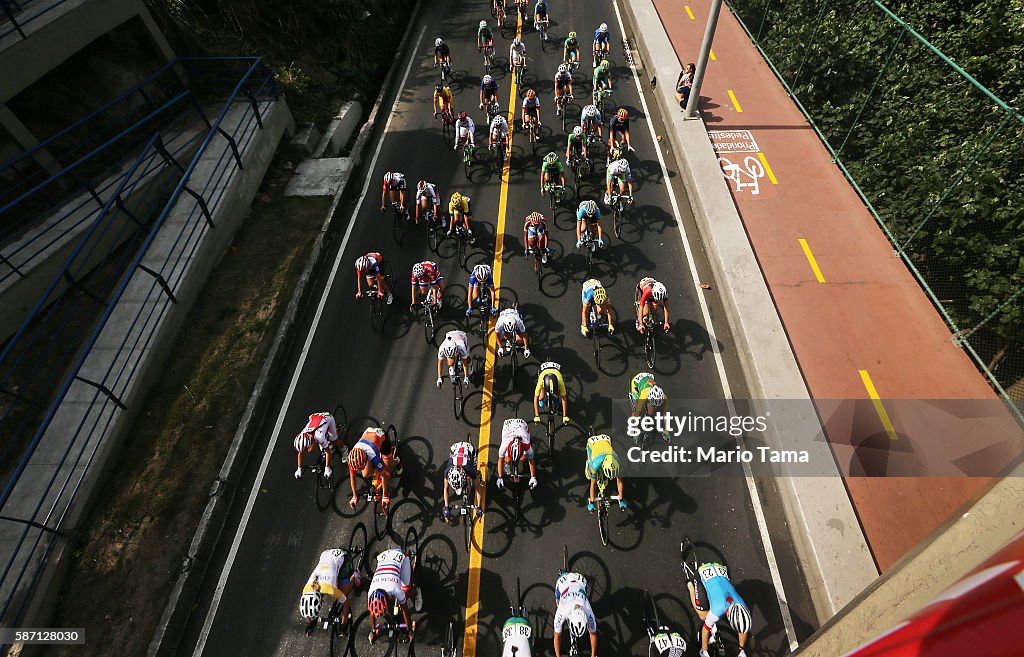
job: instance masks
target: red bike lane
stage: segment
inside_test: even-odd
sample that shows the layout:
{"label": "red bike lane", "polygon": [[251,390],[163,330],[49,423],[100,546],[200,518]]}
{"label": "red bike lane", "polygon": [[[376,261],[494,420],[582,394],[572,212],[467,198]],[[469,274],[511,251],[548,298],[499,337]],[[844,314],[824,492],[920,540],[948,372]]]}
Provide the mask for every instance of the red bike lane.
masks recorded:
{"label": "red bike lane", "polygon": [[[1005,437],[1018,430],[1008,414],[999,418],[997,398],[966,353],[952,343],[950,331],[818,138],[727,7],[723,7],[701,93],[700,111],[723,166],[723,171],[812,397],[817,401],[831,447],[878,567],[885,570],[991,483],[990,476],[964,476],[963,472],[994,474],[1014,450]],[[697,59],[711,0],[653,0],[682,65]],[[906,400],[970,400],[950,404]]]}

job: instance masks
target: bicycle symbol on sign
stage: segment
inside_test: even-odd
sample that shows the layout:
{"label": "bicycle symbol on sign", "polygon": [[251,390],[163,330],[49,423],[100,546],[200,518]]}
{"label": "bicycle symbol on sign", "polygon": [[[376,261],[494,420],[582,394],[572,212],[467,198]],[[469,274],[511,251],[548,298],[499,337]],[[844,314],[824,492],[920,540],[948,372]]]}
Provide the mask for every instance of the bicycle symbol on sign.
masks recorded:
{"label": "bicycle symbol on sign", "polygon": [[749,187],[753,195],[759,195],[759,179],[765,177],[765,171],[760,161],[755,156],[747,156],[743,162],[743,167],[723,157],[718,158],[725,178],[734,182],[736,192],[740,192]]}

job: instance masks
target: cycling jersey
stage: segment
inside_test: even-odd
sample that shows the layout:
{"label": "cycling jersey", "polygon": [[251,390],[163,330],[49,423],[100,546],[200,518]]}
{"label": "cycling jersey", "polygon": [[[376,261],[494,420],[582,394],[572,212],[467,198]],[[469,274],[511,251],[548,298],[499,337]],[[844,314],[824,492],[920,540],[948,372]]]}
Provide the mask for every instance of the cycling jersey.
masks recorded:
{"label": "cycling jersey", "polygon": [[587,618],[587,630],[596,634],[597,628],[596,618],[586,595],[586,579],[576,573],[563,573],[556,583],[555,590],[557,606],[553,624],[555,633],[561,633],[570,613],[577,605],[581,608]]}
{"label": "cycling jersey", "polygon": [[440,198],[435,185],[430,183],[428,183],[422,191],[418,191],[416,198],[417,203],[422,199],[426,198],[432,201],[434,205],[440,205]]}
{"label": "cycling jersey", "polygon": [[501,657],[531,657],[531,650],[530,646],[532,635],[532,628],[527,619],[520,617],[511,617],[504,623],[502,631],[503,652]]}
{"label": "cycling jersey", "polygon": [[601,45],[606,45],[610,43],[610,32],[601,32],[600,30],[596,30],[594,37],[594,43]]}
{"label": "cycling jersey", "polygon": [[571,74],[567,72],[562,72],[560,71],[555,74],[554,81],[556,84],[563,85],[572,84],[572,78]]}
{"label": "cycling jersey", "polygon": [[539,372],[535,389],[534,396],[537,397],[544,388],[544,381],[546,377],[553,376],[556,380],[556,391],[563,399],[566,395],[566,388],[563,377],[558,369],[553,367],[549,367]]}
{"label": "cycling jersey", "polygon": [[533,460],[534,453],[531,443],[531,437],[527,426],[523,423],[514,419],[508,419],[503,424],[501,441],[498,454],[502,458],[507,457],[508,450],[513,440],[518,439],[525,450],[520,452],[529,460]]}
{"label": "cycling jersey", "polygon": [[626,132],[629,130],[628,124],[630,119],[622,119],[615,115],[609,121],[609,131]]}
{"label": "cycling jersey", "polygon": [[453,95],[450,89],[445,88],[440,92],[434,91],[434,99],[439,100],[442,106],[450,107],[453,102]]}
{"label": "cycling jersey", "polygon": [[457,121],[455,125],[458,130],[459,136],[459,141],[461,141],[468,136],[471,140],[473,134],[475,131],[475,124],[472,118],[468,117],[463,121]]}
{"label": "cycling jersey", "polygon": [[602,215],[600,209],[595,202],[595,212],[593,217],[588,217],[584,209],[580,208],[577,209],[577,213],[576,215],[577,221],[582,221],[586,220],[591,222],[595,222],[600,220]]}
{"label": "cycling jersey", "polygon": [[584,145],[585,145],[585,136],[583,135],[578,137],[573,133],[570,132],[567,139],[567,146],[572,152],[581,153]]}
{"label": "cycling jersey", "polygon": [[[640,286],[640,294],[638,302],[641,308],[648,303],[658,303],[653,297],[653,286],[657,281],[649,278],[641,281]],[[662,303],[667,304],[667,297]]]}
{"label": "cycling jersey", "polygon": [[485,44],[493,42],[493,34],[489,28],[483,28],[478,31],[478,43]]}
{"label": "cycling jersey", "polygon": [[597,290],[604,288],[601,282],[596,279],[589,279],[583,283],[582,290],[582,305],[594,305],[594,295]]}
{"label": "cycling jersey", "polygon": [[567,38],[564,42],[564,48],[571,53],[576,51],[579,47],[579,43],[577,39],[571,39]]}
{"label": "cycling jersey", "polygon": [[585,472],[587,479],[592,480],[597,479],[602,465],[606,458],[611,457],[617,460],[617,456],[612,446],[611,439],[608,435],[601,435],[588,438],[586,449],[587,453],[587,458]]}
{"label": "cycling jersey", "polygon": [[600,124],[602,121],[602,117],[600,112],[596,105],[590,104],[585,106],[581,113],[581,125],[586,129],[588,122],[592,125]]}
{"label": "cycling jersey", "polygon": [[359,572],[355,570],[351,559],[347,551],[343,549],[334,549],[322,551],[317,565],[304,588],[303,593],[315,592],[311,585],[317,584],[320,592],[344,603],[346,597],[340,588],[354,581],[358,584],[360,577]]}
{"label": "cycling jersey", "polygon": [[505,335],[504,327],[507,322],[514,321],[515,325],[515,329],[514,334],[519,335],[526,334],[526,328],[521,316],[517,310],[513,308],[508,308],[500,312],[495,325],[495,329],[500,335]]}
{"label": "cycling jersey", "polygon": [[493,289],[494,285],[493,279],[493,275],[489,274],[485,280],[479,280],[477,277],[475,272],[472,272],[469,281],[469,286],[471,287],[485,285]]}
{"label": "cycling jersey", "polygon": [[537,2],[534,9],[534,13],[540,16],[542,20],[547,17],[548,9],[547,3],[542,0]]}
{"label": "cycling jersey", "polygon": [[509,128],[508,123],[504,116],[497,115],[491,124],[491,131],[496,132],[502,135],[507,136],[509,132]]}
{"label": "cycling jersey", "polygon": [[447,59],[450,55],[450,47],[445,43],[443,43],[439,46],[435,46],[434,51],[435,59]]}
{"label": "cycling jersey", "polygon": [[475,480],[477,476],[476,459],[474,451],[471,444],[467,442],[461,442],[453,444],[450,451],[450,456],[443,469],[443,475],[447,478],[449,471],[456,467],[463,469],[470,480]]}
{"label": "cycling jersey", "polygon": [[556,603],[562,602],[563,598],[568,599],[586,599],[587,595],[587,581],[585,577],[579,573],[569,572],[564,572],[559,577],[555,585],[555,595]]}
{"label": "cycling jersey", "polygon": [[[656,385],[653,373],[642,372],[633,377],[630,386],[630,400],[635,412],[643,413],[647,406],[647,400],[650,389]],[[665,397],[667,401],[667,395]]]}
{"label": "cycling jersey", "polygon": [[426,287],[437,284],[444,280],[439,267],[436,263],[429,261],[424,261],[419,263],[424,269],[424,277],[418,278],[414,275],[411,276],[411,285],[422,287]]}
{"label": "cycling jersey", "polygon": [[560,174],[564,173],[564,167],[560,160],[556,160],[555,162],[549,162],[545,161],[542,165],[542,173]]}
{"label": "cycling jersey", "polygon": [[519,63],[520,59],[525,57],[526,49],[526,45],[522,43],[517,47],[514,43],[510,45],[509,56],[513,64]]}
{"label": "cycling jersey", "polygon": [[368,462],[379,472],[384,470],[384,463],[382,457],[382,452],[391,452],[393,448],[387,435],[384,430],[378,427],[370,427],[365,430],[360,438],[352,448],[354,450],[358,449],[366,453]]}
{"label": "cycling jersey", "polygon": [[383,190],[403,190],[407,189],[407,183],[404,174],[396,172],[390,172],[391,177],[390,184],[386,181],[383,184]]}
{"label": "cycling jersey", "polygon": [[610,76],[610,71],[604,71],[599,67],[594,69],[593,78],[595,85],[599,83],[606,86],[608,84]]}
{"label": "cycling jersey", "polygon": [[738,604],[749,609],[729,579],[727,567],[721,564],[713,562],[703,564],[698,567],[698,574],[706,592],[709,608],[704,624],[710,631],[720,618],[726,615],[729,608],[734,604]]}
{"label": "cycling jersey", "polygon": [[498,89],[498,85],[496,81],[492,79],[491,83],[486,83],[482,81],[480,85],[480,89],[484,91],[486,97],[494,95]]}
{"label": "cycling jersey", "polygon": [[631,171],[628,161],[624,159],[618,159],[607,166],[607,180],[617,179],[620,181],[631,181]]}
{"label": "cycling jersey", "polygon": [[369,265],[367,269],[362,273],[367,277],[383,275],[383,256],[379,253],[367,253],[365,257],[367,258]]}
{"label": "cycling jersey", "polygon": [[438,360],[444,360],[442,353],[446,346],[454,344],[457,350],[460,360],[468,359],[468,346],[466,333],[463,331],[449,331],[446,335],[445,339],[438,349]]}
{"label": "cycling jersey", "polygon": [[412,576],[411,565],[407,556],[399,549],[389,549],[379,554],[377,558],[377,565],[369,587],[368,596],[377,590],[381,590],[395,599],[398,604],[404,604],[407,598],[406,593],[410,589]]}
{"label": "cycling jersey", "polygon": [[337,440],[337,428],[335,419],[329,412],[321,412],[310,415],[307,424],[293,442],[294,446],[297,451],[301,451],[301,441],[304,436],[311,436],[315,442],[322,449],[327,449],[330,443]]}
{"label": "cycling jersey", "polygon": [[533,97],[535,98],[525,97],[522,104],[523,109],[540,109],[540,97],[538,96]]}
{"label": "cycling jersey", "polygon": [[454,214],[459,212],[471,217],[472,216],[471,203],[471,198],[463,195],[460,203],[454,204],[450,199],[448,207],[448,214]]}

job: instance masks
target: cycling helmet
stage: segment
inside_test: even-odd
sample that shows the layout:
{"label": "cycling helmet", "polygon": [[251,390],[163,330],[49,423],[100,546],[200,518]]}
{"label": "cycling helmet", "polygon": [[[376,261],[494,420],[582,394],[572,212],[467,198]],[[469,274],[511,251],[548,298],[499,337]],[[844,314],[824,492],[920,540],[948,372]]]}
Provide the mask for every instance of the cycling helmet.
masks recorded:
{"label": "cycling helmet", "polygon": [[481,20],[477,28],[481,30],[486,28],[487,27],[487,23],[485,20]]}
{"label": "cycling helmet", "polygon": [[522,41],[521,38],[517,37],[513,39],[512,45],[516,47],[517,47],[522,45]]}
{"label": "cycling helmet", "polygon": [[458,349],[454,341],[446,338],[442,343],[440,349],[440,356],[444,358],[454,358],[458,352]]}
{"label": "cycling helmet", "polygon": [[457,205],[461,203],[464,197],[458,192],[454,192],[452,195],[450,200],[452,205]]}
{"label": "cycling helmet", "polygon": [[494,129],[498,128],[498,127],[506,124],[505,117],[499,114],[494,116],[491,121],[491,128]]}
{"label": "cycling helmet", "polygon": [[488,279],[491,274],[491,270],[490,266],[482,264],[474,266],[473,273],[478,281],[483,281]]}
{"label": "cycling helmet", "polygon": [[438,48],[442,46],[444,42],[443,42],[442,38],[439,37],[435,39],[435,48]]}
{"label": "cycling helmet", "polygon": [[749,632],[751,625],[751,618],[748,610],[743,605],[734,602],[730,607],[727,613],[727,618],[730,624],[737,633],[744,634]]}
{"label": "cycling helmet", "polygon": [[378,589],[371,592],[367,598],[367,606],[370,613],[377,618],[387,614],[387,597],[385,591]]}
{"label": "cycling helmet", "polygon": [[510,443],[507,449],[506,456],[506,460],[514,462],[518,462],[521,457],[521,440],[516,436]]}
{"label": "cycling helmet", "polygon": [[567,36],[568,39],[572,40],[577,38],[577,33],[574,31],[570,31]]}
{"label": "cycling helmet", "polygon": [[622,158],[622,149],[617,146],[610,148],[608,157],[612,162],[616,161]]}
{"label": "cycling helmet", "polygon": [[466,483],[466,476],[462,469],[457,467],[452,467],[447,474],[447,482],[448,484],[456,495],[461,495]]}
{"label": "cycling helmet", "polygon": [[532,98],[536,97],[536,91],[533,89],[529,89],[527,92],[527,96],[528,98]]}
{"label": "cycling helmet", "polygon": [[551,361],[543,362],[540,367],[540,372],[548,369],[555,369],[556,371],[560,371],[561,367],[559,363]]}
{"label": "cycling helmet", "polygon": [[599,67],[603,70],[601,71],[607,72],[610,68],[610,62],[607,60],[601,60]]}
{"label": "cycling helmet", "polygon": [[660,282],[656,282],[652,287],[652,294],[653,298],[660,302],[660,301],[664,301],[667,297],[667,290],[665,286]]}
{"label": "cycling helmet", "polygon": [[461,122],[465,122],[468,116],[466,112],[464,111],[463,111],[458,114],[458,120]]}
{"label": "cycling helmet", "polygon": [[561,63],[558,67],[558,69],[557,69],[559,73],[564,73],[568,72],[568,67],[566,63]]}
{"label": "cycling helmet", "polygon": [[494,82],[494,78],[490,75],[486,74],[482,79],[483,84],[488,85],[489,85]]}
{"label": "cycling helmet", "polygon": [[440,94],[443,90],[443,86],[441,83],[437,83],[434,88],[436,93]]}
{"label": "cycling helmet", "polygon": [[383,182],[387,185],[395,181],[395,175],[389,171],[384,174]]}
{"label": "cycling helmet", "polygon": [[593,217],[597,211],[597,207],[595,201],[591,200],[586,200],[580,203],[579,209],[583,210],[585,214],[589,217]]}
{"label": "cycling helmet", "polygon": [[583,127],[578,125],[573,128],[573,135],[578,138],[582,136],[583,134]]}
{"label": "cycling helmet", "polygon": [[663,405],[665,401],[665,394],[662,388],[658,385],[654,385],[648,390],[647,399],[648,403],[653,407],[657,408]]}
{"label": "cycling helmet", "polygon": [[542,223],[546,221],[544,215],[535,211],[528,215],[526,220],[536,223]]}
{"label": "cycling helmet", "polygon": [[568,619],[570,631],[570,635],[575,638],[582,637],[585,633],[587,629],[587,618],[581,606],[577,604],[568,615]]}
{"label": "cycling helmet", "polygon": [[606,23],[603,23],[599,26],[598,31],[602,33],[607,33],[608,31],[608,27]]}
{"label": "cycling helmet", "polygon": [[552,164],[558,161],[558,155],[553,152],[549,152],[544,159],[546,163]]}
{"label": "cycling helmet", "polygon": [[419,192],[423,192],[426,188],[428,183],[424,180],[420,180],[417,184],[417,191]]}
{"label": "cycling helmet", "polygon": [[582,116],[590,118],[595,117],[598,112],[597,108],[594,104],[589,104],[583,109]]}
{"label": "cycling helmet", "polygon": [[608,295],[606,290],[603,287],[595,289],[593,297],[595,304],[600,305],[605,304],[608,300]]}
{"label": "cycling helmet", "polygon": [[357,471],[361,471],[367,464],[367,453],[361,449],[352,449],[349,454],[348,459],[349,464]]}
{"label": "cycling helmet", "polygon": [[370,266],[370,259],[366,256],[360,256],[356,261],[355,266],[358,272],[365,272],[369,270]]}
{"label": "cycling helmet", "polygon": [[618,458],[615,454],[609,454],[604,459],[602,463],[602,473],[608,480],[612,480],[618,477],[620,469],[620,464]]}
{"label": "cycling helmet", "polygon": [[313,591],[304,593],[301,597],[299,607],[301,617],[306,620],[311,620],[319,617],[322,605],[322,594]]}
{"label": "cycling helmet", "polygon": [[623,120],[628,119],[629,114],[627,110],[624,108],[620,108],[617,113],[618,118]]}
{"label": "cycling helmet", "polygon": [[501,320],[500,330],[505,333],[513,333],[517,332],[518,317],[510,313],[503,318]]}
{"label": "cycling helmet", "polygon": [[312,446],[314,439],[313,433],[303,432],[296,436],[293,442],[294,447],[298,451],[304,451],[308,449]]}
{"label": "cycling helmet", "polygon": [[412,270],[412,275],[416,278],[422,278],[425,274],[425,269],[423,265],[419,263],[413,265]]}

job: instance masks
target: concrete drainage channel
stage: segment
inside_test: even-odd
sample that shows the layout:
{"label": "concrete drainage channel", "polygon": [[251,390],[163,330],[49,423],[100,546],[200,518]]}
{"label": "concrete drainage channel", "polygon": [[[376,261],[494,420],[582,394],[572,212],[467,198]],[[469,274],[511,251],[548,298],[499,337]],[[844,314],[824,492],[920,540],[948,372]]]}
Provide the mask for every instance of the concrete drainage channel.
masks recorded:
{"label": "concrete drainage channel", "polygon": [[333,201],[309,255],[309,261],[297,284],[254,388],[219,474],[212,486],[208,502],[148,650],[147,657],[163,657],[175,654],[180,637],[195,603],[212,554],[220,537],[244,467],[265,415],[273,384],[281,372],[294,337],[300,312],[305,306],[314,287],[317,271],[328,255],[329,237],[346,221],[336,211],[352,177],[362,163],[367,146],[380,122],[380,112],[395,80],[397,70],[410,41],[414,26],[422,8],[423,0],[417,1],[392,63],[366,122],[360,129],[349,155],[345,158],[336,156],[351,135],[361,117],[362,107],[356,100],[343,106],[322,136],[311,126],[300,129],[289,146],[314,155],[299,164],[285,191],[286,195],[333,195]]}

